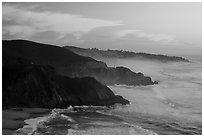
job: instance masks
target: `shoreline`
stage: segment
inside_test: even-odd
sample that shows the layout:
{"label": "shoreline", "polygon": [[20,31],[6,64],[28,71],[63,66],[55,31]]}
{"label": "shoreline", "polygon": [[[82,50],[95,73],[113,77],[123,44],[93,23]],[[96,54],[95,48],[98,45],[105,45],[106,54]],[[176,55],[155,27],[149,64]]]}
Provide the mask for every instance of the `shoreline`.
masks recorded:
{"label": "shoreline", "polygon": [[42,116],[43,116],[50,113],[51,111],[51,109],[43,108],[9,108],[11,109],[6,109],[2,110],[2,135],[14,135],[16,134],[16,130],[23,127],[23,126],[28,125],[23,121],[27,119],[36,118]]}

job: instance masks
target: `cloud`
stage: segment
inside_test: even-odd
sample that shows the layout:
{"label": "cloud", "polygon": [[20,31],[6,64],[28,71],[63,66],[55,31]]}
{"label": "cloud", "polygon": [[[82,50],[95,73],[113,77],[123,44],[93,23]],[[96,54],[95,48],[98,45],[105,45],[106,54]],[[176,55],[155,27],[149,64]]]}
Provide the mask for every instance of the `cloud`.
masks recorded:
{"label": "cloud", "polygon": [[134,34],[138,32],[140,30],[119,30],[121,31],[116,31],[115,36],[117,37],[121,37],[119,38],[124,37],[129,34]]}
{"label": "cloud", "polygon": [[95,28],[99,27],[112,26],[123,25],[116,21],[110,21],[99,19],[86,18],[79,15],[75,15],[66,13],[58,13],[49,11],[45,11],[41,12],[35,11],[35,7],[37,7],[37,5],[30,7],[32,8],[25,7],[27,8],[23,8],[18,5],[14,5],[4,4],[3,6],[2,13],[3,35],[8,36],[14,35],[19,38],[29,38],[39,33],[41,33],[49,31],[59,33],[59,35],[58,39],[62,38],[63,37],[67,35],[65,34],[73,33],[77,38],[78,40],[84,34],[90,31]]}
{"label": "cloud", "polygon": [[140,30],[118,30],[120,31],[116,31],[115,34],[116,37],[124,40],[130,40],[138,38],[141,39],[145,39],[150,41],[163,43],[168,44],[176,43],[177,41],[174,36],[166,34],[157,34],[147,33]]}
{"label": "cloud", "polygon": [[120,23],[119,21],[109,21],[100,19],[86,18],[79,15],[75,15],[66,13],[62,13],[50,11],[43,11],[39,12],[37,9],[39,5],[27,6],[22,7],[22,5],[18,4],[13,5],[9,4],[3,4],[2,15],[2,22],[3,26],[2,31],[3,35],[3,39],[19,39],[17,38],[27,39],[44,42],[48,42],[56,44],[77,43],[83,43],[87,41],[91,42],[93,41],[102,42],[106,41],[125,40],[123,41],[135,40],[136,42],[143,41],[149,42],[153,42],[170,45],[171,44],[175,44],[177,41],[174,36],[166,34],[160,34],[148,33],[141,30],[135,29],[127,29],[125,25]]}

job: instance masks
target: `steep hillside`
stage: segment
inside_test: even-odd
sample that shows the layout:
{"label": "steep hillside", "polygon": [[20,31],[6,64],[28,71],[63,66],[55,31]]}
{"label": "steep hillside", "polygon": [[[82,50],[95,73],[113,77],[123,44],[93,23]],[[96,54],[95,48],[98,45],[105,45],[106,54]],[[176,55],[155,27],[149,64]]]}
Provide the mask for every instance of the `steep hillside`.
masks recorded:
{"label": "steep hillside", "polygon": [[21,62],[19,63],[31,62],[31,64],[44,65],[48,65],[53,67],[56,71],[59,74],[67,76],[74,78],[75,77],[86,77],[90,76],[93,77],[100,82],[107,85],[117,84],[138,85],[151,85],[157,83],[152,81],[150,77],[147,77],[140,73],[136,73],[124,67],[110,68],[104,63],[96,60],[89,57],[82,56],[75,53],[64,48],[56,46],[44,44],[29,41],[21,40],[13,40],[9,41],[3,41],[3,49],[2,47],[3,55],[3,66],[7,64],[7,65],[11,64],[11,65]]}
{"label": "steep hillside", "polygon": [[103,105],[110,106],[116,103],[127,104],[130,102],[120,96],[116,96],[109,88],[101,84],[93,78],[89,77],[79,78],[71,78],[57,74],[55,72],[53,68],[49,66],[44,66],[29,64],[16,64],[14,65],[4,65],[3,68],[2,96],[3,108],[18,107],[35,107],[56,108],[54,107],[61,108],[65,108],[71,105]]}

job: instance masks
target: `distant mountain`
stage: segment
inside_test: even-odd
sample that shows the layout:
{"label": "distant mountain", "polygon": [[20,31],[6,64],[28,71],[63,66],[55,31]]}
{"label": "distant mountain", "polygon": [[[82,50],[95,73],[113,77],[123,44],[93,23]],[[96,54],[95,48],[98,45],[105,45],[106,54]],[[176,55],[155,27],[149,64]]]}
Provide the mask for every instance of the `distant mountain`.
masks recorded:
{"label": "distant mountain", "polygon": [[57,74],[54,69],[50,66],[45,66],[30,64],[24,64],[21,63],[17,64],[3,65],[2,92],[2,97],[3,109],[13,107],[34,107],[57,108],[66,108],[70,105],[95,105],[99,106],[103,105],[108,106],[118,103],[125,104],[129,104],[129,101],[118,95],[114,95],[114,93],[106,86],[101,84],[93,78],[89,77],[79,78],[71,78]]}
{"label": "distant mountain", "polygon": [[2,50],[3,54],[2,58],[3,60],[3,66],[8,65],[23,64],[44,65],[48,65],[53,67],[56,71],[59,74],[73,78],[76,77],[92,77],[104,84],[109,85],[115,84],[138,85],[151,85],[157,83],[152,81],[150,77],[146,77],[141,73],[136,73],[127,68],[123,67],[110,68],[103,62],[98,61],[92,58],[79,55],[71,51],[61,47],[39,43],[29,41],[21,40],[3,40],[2,45]]}
{"label": "distant mountain", "polygon": [[156,54],[142,53],[137,53],[128,51],[116,50],[100,50],[95,48],[89,49],[82,48],[71,46],[67,46],[63,47],[74,52],[80,55],[87,56],[94,58],[117,58],[130,59],[128,58],[138,59],[143,60],[141,59],[148,60],[158,61],[165,62],[171,62],[169,61],[178,62],[188,62],[190,61],[186,59],[181,57],[173,56],[169,56]]}

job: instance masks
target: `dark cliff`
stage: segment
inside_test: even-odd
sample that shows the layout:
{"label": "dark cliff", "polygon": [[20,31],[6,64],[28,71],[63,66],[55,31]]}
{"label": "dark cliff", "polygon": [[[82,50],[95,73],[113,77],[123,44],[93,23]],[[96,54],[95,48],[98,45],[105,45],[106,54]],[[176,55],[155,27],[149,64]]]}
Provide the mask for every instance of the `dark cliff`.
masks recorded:
{"label": "dark cliff", "polygon": [[3,41],[3,49],[2,47],[3,55],[3,66],[5,63],[10,64],[14,64],[19,61],[21,62],[26,61],[33,63],[31,64],[45,65],[49,65],[54,67],[57,73],[63,75],[74,78],[75,77],[93,77],[100,82],[107,85],[119,84],[136,85],[151,85],[157,83],[152,81],[150,77],[146,77],[141,73],[136,73],[127,68],[123,67],[109,68],[104,62],[98,61],[89,57],[82,56],[75,53],[67,49],[56,46],[38,43],[29,41],[21,40],[13,40],[9,41]]}
{"label": "dark cliff", "polygon": [[98,81],[93,78],[89,77],[79,78],[71,78],[64,76],[58,75],[60,74],[55,73],[54,68],[50,66],[44,66],[36,65],[25,63],[20,62],[19,64],[7,65],[3,65],[2,81],[3,79],[2,86],[2,96],[3,108],[16,107],[35,107],[56,108],[54,107],[61,108],[65,108],[71,105],[103,105],[110,106],[116,103],[127,104],[130,102],[120,96],[116,96],[109,88],[104,85],[100,84]]}

